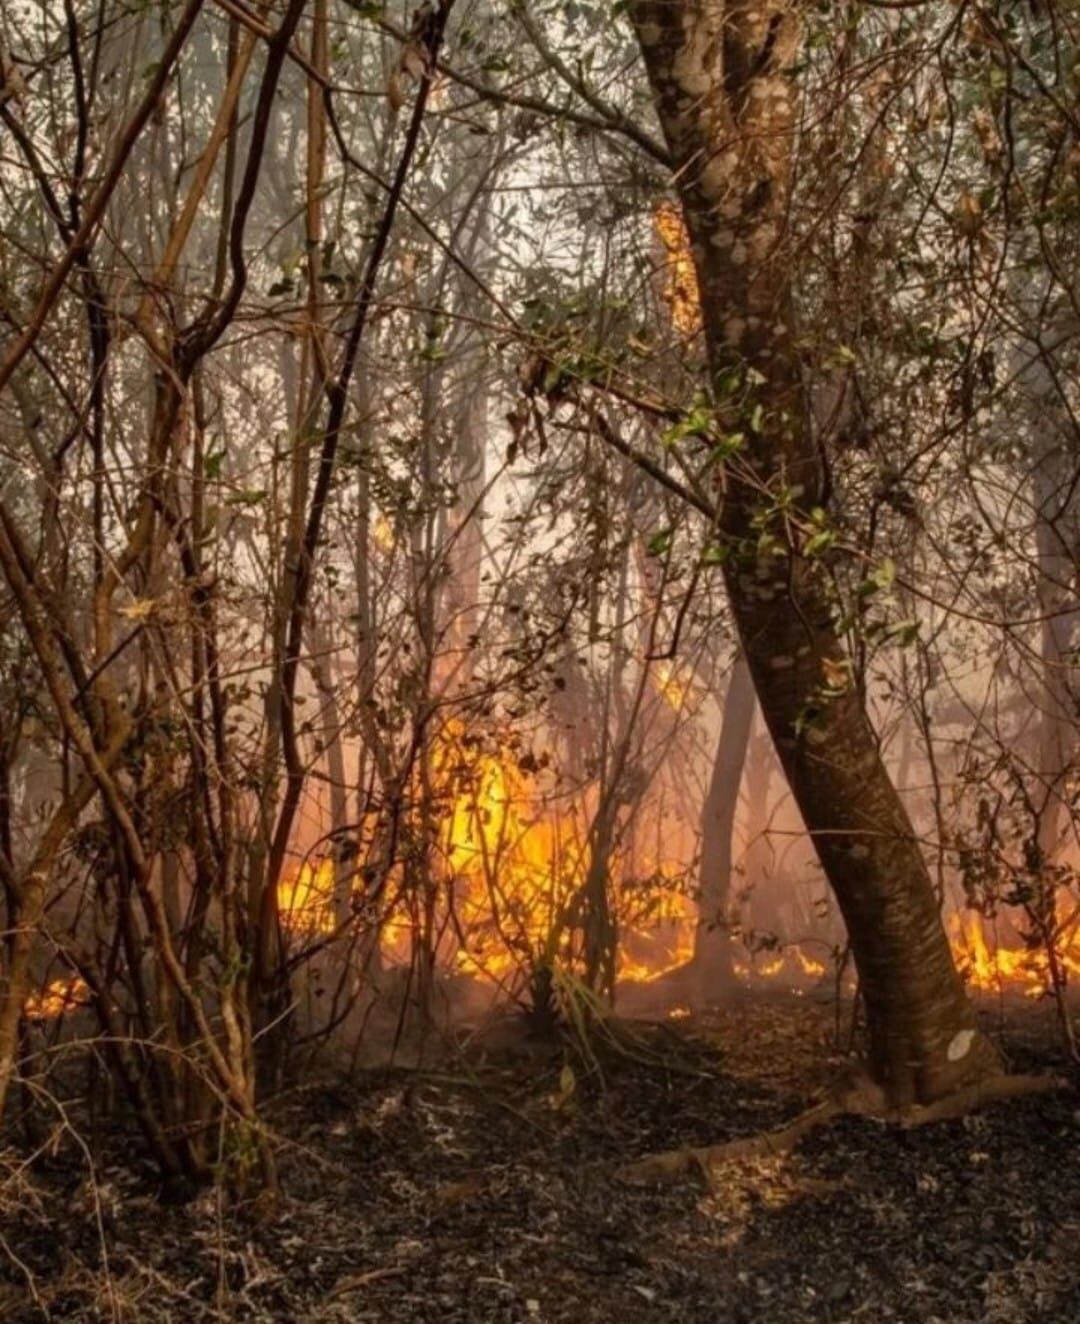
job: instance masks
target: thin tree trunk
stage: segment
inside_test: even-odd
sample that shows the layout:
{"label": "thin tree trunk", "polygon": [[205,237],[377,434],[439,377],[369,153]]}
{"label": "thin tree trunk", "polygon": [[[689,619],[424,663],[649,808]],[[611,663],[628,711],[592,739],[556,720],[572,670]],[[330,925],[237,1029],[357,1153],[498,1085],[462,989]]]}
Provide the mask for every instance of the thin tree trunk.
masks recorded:
{"label": "thin tree trunk", "polygon": [[[6,975],[0,982],[0,1118],[2,1118],[9,1085],[14,1073],[23,1009],[29,990],[31,963],[36,947],[39,927],[44,913],[51,875],[68,834],[76,824],[80,813],[94,796],[94,782],[85,776],[66,797],[53,816],[32,860],[21,879],[14,899],[12,933],[10,937]],[[121,745],[118,741],[105,757],[110,765],[119,756]]]}
{"label": "thin tree trunk", "polygon": [[1040,633],[1040,675],[1038,758],[1039,855],[1049,866],[1057,863],[1061,852],[1067,792],[1064,783],[1074,762],[1076,747],[1076,705],[1072,688],[1076,669],[1070,658],[1077,617],[1074,583],[1077,515],[1074,506],[1075,463],[1061,430],[1051,426],[1050,419],[1060,413],[1060,403],[1045,411],[1033,428],[1033,476],[1039,607],[1043,617]]}
{"label": "thin tree trunk", "polygon": [[734,977],[728,916],[734,851],[733,843],[736,812],[754,712],[754,687],[746,660],[740,656],[734,664],[725,700],[717,752],[702,813],[699,915],[693,957],[698,997],[712,999],[729,989]]}

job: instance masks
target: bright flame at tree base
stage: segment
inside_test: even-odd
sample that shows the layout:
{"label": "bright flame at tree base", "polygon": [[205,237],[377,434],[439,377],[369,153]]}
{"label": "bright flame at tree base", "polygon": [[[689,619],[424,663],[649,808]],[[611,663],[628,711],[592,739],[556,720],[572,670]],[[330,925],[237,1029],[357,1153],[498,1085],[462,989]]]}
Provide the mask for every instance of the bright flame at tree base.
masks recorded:
{"label": "bright flame at tree base", "polygon": [[[432,837],[422,876],[433,878],[437,900],[438,957],[445,970],[485,978],[504,988],[542,964],[578,969],[574,915],[590,870],[590,825],[598,807],[595,788],[585,787],[571,798],[559,796],[535,761],[508,747],[492,747],[468,736],[461,722],[448,722],[430,757],[430,781],[435,787]],[[622,983],[650,983],[688,964],[693,956],[697,914],[685,868],[665,859],[636,860],[628,850],[614,852],[606,880],[618,935],[616,979]],[[1047,954],[1037,947],[995,941],[980,914],[970,911],[950,914],[946,925],[957,966],[972,989],[1040,996],[1054,987]],[[278,889],[282,927],[300,938],[332,934],[342,921],[335,911],[335,889],[354,889],[354,902],[361,898],[347,871],[341,879],[330,858],[307,859]],[[752,954],[735,951],[734,974],[752,985],[765,980],[801,991],[826,978],[835,965],[823,950],[811,955],[796,943],[783,942]],[[408,961],[416,930],[416,917],[405,901],[397,901],[383,918],[382,947],[389,960]],[[1073,924],[1056,957],[1061,981],[1080,975],[1080,926]],[[686,841],[685,826],[668,820],[639,833],[639,839]],[[404,893],[400,866],[383,891],[390,897]]]}

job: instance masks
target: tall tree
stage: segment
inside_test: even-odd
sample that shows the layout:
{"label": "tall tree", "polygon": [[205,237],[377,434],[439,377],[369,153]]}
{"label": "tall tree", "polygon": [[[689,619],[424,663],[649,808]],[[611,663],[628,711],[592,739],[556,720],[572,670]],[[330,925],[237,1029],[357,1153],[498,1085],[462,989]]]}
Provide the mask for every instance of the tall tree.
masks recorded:
{"label": "tall tree", "polygon": [[638,0],[630,8],[691,237],[700,290],[716,422],[726,437],[741,436],[741,450],[726,468],[720,521],[728,552],[724,575],[747,662],[779,758],[847,924],[867,1011],[871,1071],[896,1106],[938,1099],[997,1069],[996,1053],[980,1033],[954,964],[930,878],[906,811],[888,775],[838,633],[824,558],[811,554],[810,512],[828,506],[826,475],[811,427],[810,387],[798,345],[793,255],[800,237],[789,220],[799,138],[797,69],[803,56],[803,5],[797,0]]}

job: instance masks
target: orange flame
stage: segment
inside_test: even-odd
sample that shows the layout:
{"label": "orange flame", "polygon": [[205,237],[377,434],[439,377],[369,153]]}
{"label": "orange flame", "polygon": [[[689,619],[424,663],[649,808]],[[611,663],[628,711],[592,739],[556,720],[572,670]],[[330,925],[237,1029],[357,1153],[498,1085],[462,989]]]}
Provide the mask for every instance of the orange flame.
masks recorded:
{"label": "orange flame", "polygon": [[[585,786],[569,801],[555,797],[553,785],[534,761],[521,758],[510,745],[470,738],[462,722],[450,721],[439,736],[428,767],[437,813],[428,868],[438,911],[439,958],[445,967],[507,984],[540,961],[574,967],[580,956],[574,914],[590,868],[590,826],[599,795],[595,786]],[[692,959],[698,914],[676,867],[664,861],[645,868],[639,843],[651,834],[641,830],[636,848],[610,862],[609,887],[620,936],[616,975],[620,982],[651,982]],[[971,988],[994,991],[1010,989],[1038,998],[1053,986],[1047,953],[1022,942],[1012,946],[995,942],[980,914],[966,912],[949,915],[946,926],[956,962]],[[336,867],[328,857],[304,861],[278,888],[281,922],[288,931],[309,936],[334,932],[337,921],[335,906]],[[792,942],[734,962],[737,975],[750,982],[766,980],[800,991],[828,973],[829,963]],[[39,1019],[61,1014],[88,996],[81,980],[60,980],[27,1003],[26,1015]],[[403,900],[392,911],[381,930],[384,949],[391,958],[407,960],[414,937],[415,917]],[[1080,978],[1080,921],[1057,920],[1056,951],[1060,978]],[[692,693],[689,679],[670,665],[657,667],[654,682],[665,700],[678,710]],[[671,819],[658,823],[658,837],[670,842]]]}
{"label": "orange flame", "polygon": [[666,200],[659,204],[654,213],[654,228],[667,256],[663,297],[669,308],[673,325],[680,334],[688,340],[701,329],[701,305],[700,292],[688,232],[681,208],[674,201]]}
{"label": "orange flame", "polygon": [[507,750],[493,754],[464,746],[460,727],[450,723],[435,760],[436,775],[449,790],[449,809],[442,825],[441,850],[465,937],[453,957],[457,968],[505,980],[526,953],[541,952],[572,889],[582,856],[573,821],[539,811],[540,792]]}
{"label": "orange flame", "polygon": [[334,861],[328,857],[314,862],[305,860],[294,877],[281,883],[278,889],[278,905],[282,924],[290,931],[310,934],[331,932],[335,926],[333,902],[335,882]]}
{"label": "orange flame", "polygon": [[23,1008],[25,1018],[34,1021],[53,1020],[87,1003],[90,997],[90,991],[86,983],[80,977],[52,980],[39,992],[28,997]]}
{"label": "orange flame", "polygon": [[[554,793],[539,770],[505,746],[487,748],[469,738],[462,723],[451,721],[444,726],[429,763],[437,815],[430,869],[436,888],[441,961],[457,970],[505,983],[540,960],[574,963],[575,929],[569,918],[590,870],[589,828],[597,792],[587,786],[569,802],[554,803]],[[692,952],[696,912],[691,900],[678,890],[678,871],[673,865],[654,869],[646,884],[625,876],[629,868],[619,861],[612,864],[612,891],[621,935],[617,979],[649,980],[685,962]],[[285,930],[301,936],[334,931],[334,863],[317,859],[305,862],[278,887],[279,914]],[[408,959],[415,920],[404,900],[394,907],[381,930],[385,952],[398,959]]]}
{"label": "orange flame", "polygon": [[[983,918],[977,911],[952,914],[948,924],[950,940],[958,967],[970,986],[983,991],[999,992],[1010,988],[1033,998],[1040,997],[1054,988],[1048,953],[1041,946],[1007,946],[988,941]],[[1074,926],[1065,925],[1057,935],[1056,958],[1061,976],[1068,979],[1080,976],[1080,931]]]}
{"label": "orange flame", "polygon": [[740,981],[752,988],[758,981],[766,981],[800,996],[828,973],[827,963],[807,954],[798,943],[790,943],[776,949],[771,949],[735,959],[733,963],[733,971]]}
{"label": "orange flame", "polygon": [[657,665],[653,673],[655,686],[660,694],[674,711],[679,712],[692,700],[694,693],[691,677],[671,662],[664,660]]}
{"label": "orange flame", "polygon": [[826,967],[824,963],[806,955],[797,947],[794,954],[804,974],[812,978],[818,978],[825,975]]}

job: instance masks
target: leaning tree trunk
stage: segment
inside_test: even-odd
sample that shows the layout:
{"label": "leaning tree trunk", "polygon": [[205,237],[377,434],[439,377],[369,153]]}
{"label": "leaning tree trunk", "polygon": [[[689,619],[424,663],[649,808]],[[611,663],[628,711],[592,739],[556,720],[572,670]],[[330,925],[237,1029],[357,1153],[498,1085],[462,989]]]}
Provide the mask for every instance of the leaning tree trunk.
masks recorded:
{"label": "leaning tree trunk", "polygon": [[735,816],[754,712],[754,687],[745,659],[739,657],[734,664],[724,703],[723,716],[715,760],[702,814],[699,914],[692,961],[698,997],[712,999],[729,989],[733,981],[732,939],[727,913],[730,901]]}
{"label": "leaning tree trunk", "polygon": [[798,0],[727,4],[720,0],[636,0],[631,9],[663,130],[671,152],[698,273],[708,359],[717,401],[717,422],[725,434],[743,433],[743,449],[726,470],[721,528],[730,552],[724,569],[732,607],[764,717],[792,791],[847,924],[867,1011],[871,1070],[894,1105],[931,1101],[999,1068],[995,1051],[982,1036],[954,965],[929,876],[903,805],[886,772],[834,624],[834,605],[819,561],[799,553],[796,515],[824,503],[824,487],[815,443],[807,425],[810,401],[796,340],[791,272],[796,248],[788,207],[794,170],[795,76],[801,41]]}

